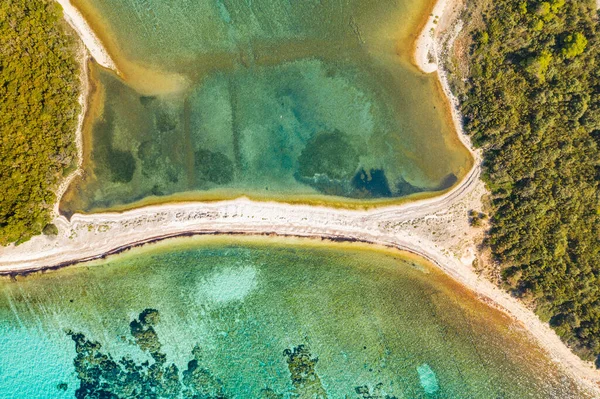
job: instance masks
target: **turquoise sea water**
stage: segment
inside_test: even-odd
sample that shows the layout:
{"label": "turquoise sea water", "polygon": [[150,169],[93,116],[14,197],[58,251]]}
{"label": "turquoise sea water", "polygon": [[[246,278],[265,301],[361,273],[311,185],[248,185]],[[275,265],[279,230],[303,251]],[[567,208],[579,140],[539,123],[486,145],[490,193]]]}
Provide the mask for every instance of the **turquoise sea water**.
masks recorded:
{"label": "turquoise sea water", "polygon": [[378,1],[338,0],[320,1],[230,0],[226,1],[82,0],[76,2],[105,43],[122,71],[121,77],[92,65],[93,94],[86,126],[86,157],[84,177],[73,184],[61,206],[65,213],[97,210],[126,205],[153,196],[155,201],[178,194],[199,199],[227,198],[243,195],[284,200],[318,200],[338,203],[374,201],[448,189],[468,171],[471,161],[465,148],[458,142],[434,76],[423,76],[409,62],[411,47],[418,24],[427,11],[429,1]]}
{"label": "turquoise sea water", "polygon": [[57,271],[0,281],[0,398],[41,398],[92,397],[309,398],[576,398],[585,397],[509,319],[481,303],[427,263],[400,254],[332,244],[328,245],[283,241],[185,239],[160,243],[104,260]]}

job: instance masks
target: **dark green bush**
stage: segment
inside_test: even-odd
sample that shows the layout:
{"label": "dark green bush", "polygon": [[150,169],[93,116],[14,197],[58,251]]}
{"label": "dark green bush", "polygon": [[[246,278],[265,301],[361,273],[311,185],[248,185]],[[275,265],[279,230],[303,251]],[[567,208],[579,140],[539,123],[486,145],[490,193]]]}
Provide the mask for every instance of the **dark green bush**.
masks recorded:
{"label": "dark green bush", "polygon": [[43,229],[43,234],[49,236],[55,236],[58,234],[58,230],[57,226],[51,223],[48,223]]}

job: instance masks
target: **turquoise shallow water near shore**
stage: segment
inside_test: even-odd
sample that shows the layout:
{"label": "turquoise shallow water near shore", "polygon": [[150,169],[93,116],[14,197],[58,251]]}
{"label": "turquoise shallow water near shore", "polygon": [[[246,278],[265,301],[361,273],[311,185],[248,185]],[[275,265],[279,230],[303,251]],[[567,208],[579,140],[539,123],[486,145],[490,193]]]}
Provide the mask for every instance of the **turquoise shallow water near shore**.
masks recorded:
{"label": "turquoise shallow water near shore", "polygon": [[465,174],[471,165],[470,155],[457,139],[450,122],[447,107],[434,76],[423,76],[409,62],[415,32],[428,9],[429,1],[315,1],[285,2],[272,0],[171,2],[149,0],[109,1],[83,0],[75,2],[98,32],[122,71],[122,77],[92,65],[93,94],[85,127],[85,174],[71,186],[60,208],[66,213],[121,207],[152,197],[155,202],[168,198],[220,199],[246,195],[277,200],[362,204],[448,189]]}
{"label": "turquoise shallow water near shore", "polygon": [[178,397],[275,398],[569,398],[585,397],[509,319],[478,301],[430,265],[417,258],[350,245],[247,239],[203,239],[169,241],[135,250],[106,260],[0,282],[0,398],[65,398],[84,393],[112,392],[121,397],[134,397],[142,392],[162,393],[164,397]]}

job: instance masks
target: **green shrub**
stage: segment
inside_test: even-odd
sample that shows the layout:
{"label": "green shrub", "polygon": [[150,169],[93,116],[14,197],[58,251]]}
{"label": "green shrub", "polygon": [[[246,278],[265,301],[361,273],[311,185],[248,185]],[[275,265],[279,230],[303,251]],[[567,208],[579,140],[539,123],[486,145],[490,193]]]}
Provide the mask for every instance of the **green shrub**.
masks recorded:
{"label": "green shrub", "polygon": [[49,223],[44,227],[43,231],[42,231],[44,235],[50,236],[54,236],[58,235],[58,231],[59,233],[57,226],[51,223]]}
{"label": "green shrub", "polygon": [[563,42],[563,47],[561,51],[564,57],[568,59],[573,58],[583,53],[586,47],[588,42],[586,38],[582,33],[576,32],[577,33],[567,35]]}

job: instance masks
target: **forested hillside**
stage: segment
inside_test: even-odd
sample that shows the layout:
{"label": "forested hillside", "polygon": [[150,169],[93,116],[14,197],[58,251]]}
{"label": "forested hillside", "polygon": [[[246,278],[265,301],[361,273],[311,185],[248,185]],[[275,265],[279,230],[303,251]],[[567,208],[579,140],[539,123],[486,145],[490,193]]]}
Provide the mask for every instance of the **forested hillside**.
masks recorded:
{"label": "forested hillside", "polygon": [[468,40],[467,63],[454,62],[454,88],[459,95],[467,131],[476,145],[484,149],[484,178],[491,192],[493,212],[489,242],[493,255],[501,266],[504,283],[516,295],[534,304],[541,318],[548,321],[557,332],[584,359],[595,360],[600,353],[600,209],[598,183],[600,178],[600,76],[597,11],[593,0],[564,1],[467,0],[466,29]]}
{"label": "forested hillside", "polygon": [[78,97],[80,88],[78,64],[75,59],[76,46],[74,37],[68,33],[58,5],[50,0],[6,0],[0,3],[0,245],[27,240],[33,235],[39,234],[50,220],[50,211],[55,199],[54,191],[62,175],[76,164],[75,133],[79,110]]}

